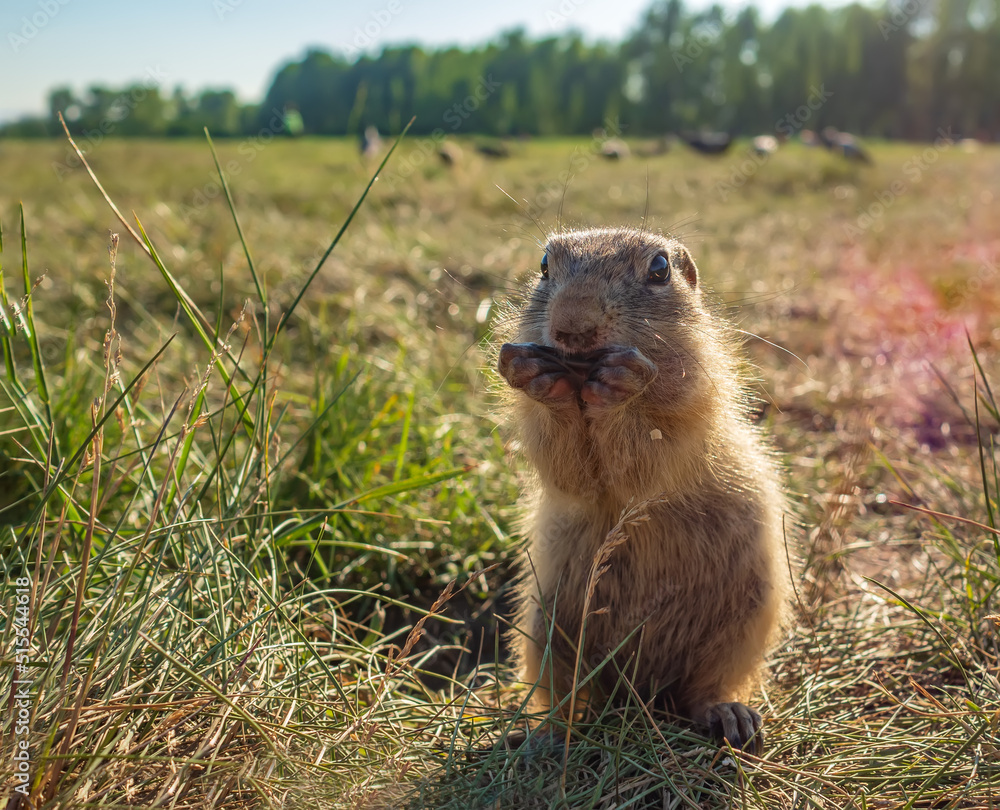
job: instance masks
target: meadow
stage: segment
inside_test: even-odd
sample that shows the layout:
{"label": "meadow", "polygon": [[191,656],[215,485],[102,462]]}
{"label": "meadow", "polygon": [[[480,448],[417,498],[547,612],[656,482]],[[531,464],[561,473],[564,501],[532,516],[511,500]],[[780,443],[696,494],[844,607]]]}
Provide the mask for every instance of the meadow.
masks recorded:
{"label": "meadow", "polygon": [[[4,694],[0,794],[11,807],[424,807],[428,808],[805,807],[992,807],[1000,804],[1000,689],[998,399],[1000,363],[1000,148],[951,144],[873,144],[871,166],[792,143],[770,157],[752,157],[745,144],[714,160],[677,147],[665,154],[606,161],[592,139],[521,141],[507,160],[486,160],[466,140],[456,166],[441,165],[429,139],[404,139],[360,204],[378,162],[362,162],[353,140],[247,140],[205,141],[106,140],[85,150],[93,172],[138,238],[133,238],[65,142],[0,141],[4,368],[0,374],[0,651],[19,686]],[[765,715],[766,748],[760,757],[715,746],[695,730],[631,705],[575,730],[568,752],[529,739],[504,746],[501,737],[527,727],[526,694],[503,664],[521,481],[492,392],[490,325],[534,277],[548,230],[642,222],[685,241],[719,307],[744,334],[761,419],[779,454],[788,484],[787,544],[796,590],[795,618],[756,703]]]}

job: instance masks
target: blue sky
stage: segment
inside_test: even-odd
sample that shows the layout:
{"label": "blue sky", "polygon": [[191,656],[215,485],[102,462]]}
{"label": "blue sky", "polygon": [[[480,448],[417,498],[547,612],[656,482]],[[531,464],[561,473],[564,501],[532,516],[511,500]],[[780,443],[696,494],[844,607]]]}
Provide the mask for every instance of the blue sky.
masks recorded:
{"label": "blue sky", "polygon": [[[243,101],[260,100],[278,67],[313,46],[344,53],[360,41],[375,50],[386,44],[415,41],[431,45],[479,43],[511,27],[522,26],[536,37],[578,28],[590,39],[617,40],[633,29],[652,0],[385,0],[357,0],[353,2],[310,0],[177,0],[169,3],[138,0],[0,0],[0,121],[45,110],[48,90],[67,83],[79,91],[97,82],[112,86],[155,77],[169,91],[178,84],[191,91],[207,87],[233,87]],[[768,18],[787,5],[806,5],[806,0],[757,0],[756,4]],[[721,5],[734,9],[744,6],[747,0],[721,0]],[[708,0],[688,0],[691,7],[709,6]]]}

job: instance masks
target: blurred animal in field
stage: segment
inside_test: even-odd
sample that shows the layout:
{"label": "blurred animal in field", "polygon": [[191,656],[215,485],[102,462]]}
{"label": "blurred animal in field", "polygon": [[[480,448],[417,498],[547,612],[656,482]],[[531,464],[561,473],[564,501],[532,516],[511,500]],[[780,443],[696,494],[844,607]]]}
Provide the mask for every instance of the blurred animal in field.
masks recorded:
{"label": "blurred animal in field", "polygon": [[443,165],[451,167],[461,163],[463,155],[463,151],[456,143],[449,141],[443,141],[436,152]]}
{"label": "blurred animal in field", "polygon": [[671,137],[664,136],[659,138],[652,142],[646,143],[639,146],[635,149],[636,154],[642,157],[656,157],[668,153],[672,144]]}
{"label": "blurred animal in field", "polygon": [[611,160],[618,160],[627,158],[631,155],[628,145],[622,140],[616,138],[612,138],[605,141],[601,147],[601,155],[605,158]]}
{"label": "blurred animal in field", "polygon": [[502,142],[498,141],[492,142],[482,142],[477,144],[475,148],[477,152],[485,157],[493,159],[504,159],[510,156],[510,150],[508,146]]}
{"label": "blurred animal in field", "polygon": [[809,129],[802,129],[799,134],[799,138],[802,144],[808,147],[814,147],[825,146],[817,133]]}
{"label": "blurred animal in field", "polygon": [[778,150],[779,144],[778,140],[774,136],[766,135],[761,135],[752,139],[751,147],[755,154],[762,156],[767,156],[773,154]]}
{"label": "blurred animal in field", "polygon": [[840,131],[833,127],[825,127],[821,134],[822,141],[830,150],[850,160],[869,164],[873,162],[869,153],[855,136],[849,133]]}
{"label": "blurred animal in field", "polygon": [[681,139],[697,152],[707,155],[719,155],[725,153],[730,147],[732,143],[732,137],[729,133],[721,132],[706,132],[693,133],[687,132],[679,134]]}
{"label": "blurred animal in field", "polygon": [[383,143],[377,127],[369,125],[364,131],[360,139],[360,151],[363,158],[367,160],[376,158],[383,149]]}

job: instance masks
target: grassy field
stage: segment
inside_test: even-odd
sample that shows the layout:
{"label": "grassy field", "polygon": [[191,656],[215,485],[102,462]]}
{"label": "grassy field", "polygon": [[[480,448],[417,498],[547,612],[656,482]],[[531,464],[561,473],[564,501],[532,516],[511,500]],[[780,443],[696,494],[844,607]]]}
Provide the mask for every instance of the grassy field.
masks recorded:
{"label": "grassy field", "polygon": [[[319,265],[377,168],[360,162],[354,143],[326,140],[218,142],[218,158],[231,188],[237,224],[206,143],[107,140],[87,153],[96,176],[147,246],[134,241],[65,144],[0,141],[4,369],[0,373],[1,661],[20,683],[4,693],[0,796],[19,806],[565,808],[666,807],[1000,807],[1000,688],[997,400],[1000,366],[1000,149],[967,150],[949,143],[876,145],[871,167],[793,145],[764,160],[739,149],[717,160],[682,151],[612,163],[595,156],[593,141],[525,142],[505,161],[486,161],[466,145],[462,162],[447,170],[418,137],[401,144],[325,262]],[[517,459],[508,457],[491,390],[489,330],[499,306],[534,276],[546,230],[641,221],[687,242],[711,291],[746,336],[763,415],[786,468],[791,507],[786,530],[796,586],[796,621],[772,661],[772,677],[757,701],[766,717],[767,746],[762,758],[719,749],[693,730],[629,706],[576,731],[568,753],[532,738],[513,747],[494,744],[506,731],[525,728],[524,689],[503,666],[503,627],[516,553]]]}

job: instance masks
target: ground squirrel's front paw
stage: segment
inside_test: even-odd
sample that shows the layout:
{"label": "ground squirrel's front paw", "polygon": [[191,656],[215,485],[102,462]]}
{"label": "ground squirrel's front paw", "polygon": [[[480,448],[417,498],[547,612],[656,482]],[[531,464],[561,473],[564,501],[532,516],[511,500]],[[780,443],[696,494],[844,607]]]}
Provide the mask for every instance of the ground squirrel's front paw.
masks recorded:
{"label": "ground squirrel's front paw", "polygon": [[762,719],[759,713],[738,702],[719,703],[709,707],[705,712],[704,721],[713,737],[721,741],[725,739],[735,748],[746,750],[751,753],[758,753],[762,747],[762,737],[761,733]]}
{"label": "ground squirrel's front paw", "polygon": [[609,351],[597,360],[581,390],[581,397],[588,405],[607,406],[623,405],[643,392],[657,375],[658,370],[656,365],[635,348],[622,348]]}
{"label": "ground squirrel's front paw", "polygon": [[533,343],[507,344],[501,347],[497,369],[511,387],[520,390],[533,399],[544,402],[555,402],[565,400],[575,400],[583,380],[582,376],[557,357],[551,350]]}

